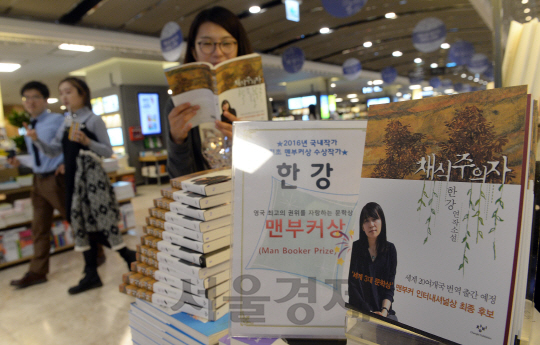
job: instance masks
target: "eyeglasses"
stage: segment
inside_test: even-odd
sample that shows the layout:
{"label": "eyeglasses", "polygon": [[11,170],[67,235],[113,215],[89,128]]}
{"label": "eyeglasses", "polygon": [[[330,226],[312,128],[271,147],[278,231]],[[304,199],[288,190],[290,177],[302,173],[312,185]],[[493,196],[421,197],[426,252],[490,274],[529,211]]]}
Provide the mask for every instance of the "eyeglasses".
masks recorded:
{"label": "eyeglasses", "polygon": [[22,101],[24,102],[34,100],[41,100],[45,98],[41,96],[30,96],[28,97],[22,97]]}
{"label": "eyeglasses", "polygon": [[206,54],[212,54],[215,50],[217,45],[224,54],[229,54],[233,52],[237,45],[236,41],[231,39],[229,40],[225,40],[221,42],[214,42],[208,39],[203,39],[197,43],[201,51]]}

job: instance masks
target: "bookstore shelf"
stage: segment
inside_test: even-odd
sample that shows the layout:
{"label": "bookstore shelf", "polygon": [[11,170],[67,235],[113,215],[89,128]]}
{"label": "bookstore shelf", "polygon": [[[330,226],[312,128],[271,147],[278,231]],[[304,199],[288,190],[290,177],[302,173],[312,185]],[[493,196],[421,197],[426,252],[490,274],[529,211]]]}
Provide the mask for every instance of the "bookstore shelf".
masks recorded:
{"label": "bookstore shelf", "polygon": [[[28,256],[13,261],[2,263],[0,263],[0,269],[6,268],[12,266],[29,261],[31,260],[32,256]],[[74,244],[69,244],[71,245],[67,245],[54,249],[55,250],[51,252],[51,255],[69,250],[73,249],[74,248]],[[136,228],[134,227],[129,227],[131,228],[122,229],[120,233],[125,234],[130,230]],[[3,230],[5,229],[1,229],[0,231]],[[59,216],[56,218],[60,218]],[[24,225],[27,223],[23,224]]]}

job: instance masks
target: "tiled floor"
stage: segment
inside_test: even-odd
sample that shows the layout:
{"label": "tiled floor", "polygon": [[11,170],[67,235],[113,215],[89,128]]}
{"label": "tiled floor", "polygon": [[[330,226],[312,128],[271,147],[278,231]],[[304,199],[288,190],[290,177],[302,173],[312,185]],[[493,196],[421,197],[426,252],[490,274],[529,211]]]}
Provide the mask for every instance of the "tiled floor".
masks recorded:
{"label": "tiled floor", "polygon": [[[23,345],[105,344],[123,345],[132,344],[128,316],[128,310],[133,298],[118,292],[118,286],[121,282],[121,275],[128,270],[125,263],[118,254],[105,248],[107,260],[98,270],[104,286],[75,296],[68,295],[67,290],[82,278],[83,256],[80,252],[69,251],[51,256],[50,272],[46,283],[19,290],[13,289],[9,284],[10,280],[22,277],[29,267],[25,264],[0,270],[0,344]],[[130,235],[125,235],[124,239],[129,248],[134,249],[139,240],[148,210],[154,198],[160,197],[160,185],[138,186],[137,195],[132,201],[134,207],[137,227]]]}

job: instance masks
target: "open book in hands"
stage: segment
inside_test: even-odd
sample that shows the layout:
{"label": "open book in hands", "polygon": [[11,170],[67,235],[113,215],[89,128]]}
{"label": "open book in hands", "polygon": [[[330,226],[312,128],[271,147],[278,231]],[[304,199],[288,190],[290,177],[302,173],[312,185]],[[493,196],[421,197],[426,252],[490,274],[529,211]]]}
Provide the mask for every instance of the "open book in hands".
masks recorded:
{"label": "open book in hands", "polygon": [[175,106],[188,102],[200,106],[196,116],[190,120],[193,126],[217,120],[229,122],[223,115],[224,109],[241,119],[251,121],[268,119],[268,112],[261,56],[257,54],[249,54],[225,61],[214,66],[205,62],[196,62],[186,64],[170,69],[165,72],[169,86],[172,91],[172,99]]}

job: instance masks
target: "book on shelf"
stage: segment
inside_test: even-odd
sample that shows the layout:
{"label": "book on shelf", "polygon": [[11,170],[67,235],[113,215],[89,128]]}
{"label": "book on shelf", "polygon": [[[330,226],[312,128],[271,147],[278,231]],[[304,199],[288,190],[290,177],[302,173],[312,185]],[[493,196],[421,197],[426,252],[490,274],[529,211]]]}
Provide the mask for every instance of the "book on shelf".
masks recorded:
{"label": "book on shelf", "polygon": [[173,244],[179,245],[182,247],[188,248],[201,253],[209,253],[213,251],[230,245],[230,236],[224,236],[220,238],[216,239],[212,241],[201,242],[185,237],[180,236],[172,232],[164,231],[162,235],[163,239]]}
{"label": "book on shelf", "polygon": [[173,193],[173,197],[175,201],[201,209],[205,209],[227,203],[232,200],[232,192],[227,192],[211,196],[206,196],[196,193],[184,190],[180,190]]}
{"label": "book on shelf", "polygon": [[228,333],[228,314],[214,322],[207,322],[206,320],[189,315],[185,313],[177,313],[170,315],[164,312],[160,309],[147,302],[137,300],[136,302],[131,304],[131,311],[137,312],[138,316],[143,320],[159,327],[164,327],[161,325],[169,325],[168,333],[180,339],[179,335],[183,335],[183,339],[190,340],[186,336],[203,344],[215,344],[223,336]]}
{"label": "book on shelf", "polygon": [[214,275],[204,278],[203,279],[185,275],[178,276],[174,276],[166,272],[159,270],[153,272],[152,275],[156,280],[165,282],[175,287],[181,288],[185,282],[192,285],[196,288],[201,289],[208,289],[229,280],[230,272],[229,268],[227,270],[217,273]]}
{"label": "book on shelf", "polygon": [[160,198],[158,198],[154,199],[154,206],[157,208],[163,209],[170,210],[170,203],[176,201],[173,199],[171,199],[164,197]]}
{"label": "book on shelf", "polygon": [[164,231],[166,231],[183,237],[195,240],[201,242],[206,242],[215,240],[222,237],[227,236],[231,234],[231,225],[229,225],[212,230],[204,232],[200,232],[195,230],[186,228],[169,222],[165,222],[164,227]]}
{"label": "book on shelf", "polygon": [[231,216],[227,215],[220,218],[215,219],[208,221],[204,221],[190,217],[186,216],[180,215],[174,212],[167,212],[165,215],[165,221],[190,229],[197,231],[204,232],[217,229],[231,224]]}
{"label": "book on shelf", "polygon": [[167,253],[180,259],[200,265],[202,267],[211,267],[219,264],[229,260],[230,251],[229,246],[221,248],[205,254],[171,243],[167,241],[161,241],[157,243],[157,249],[164,253]]}
{"label": "book on shelf", "polygon": [[165,188],[167,195],[163,195],[163,188],[162,191],[162,196],[166,197],[173,200],[173,193],[177,191],[182,190],[181,182],[185,180],[191,179],[195,177],[205,175],[209,173],[214,172],[226,170],[230,170],[230,167],[223,167],[219,168],[206,170],[201,171],[190,174],[177,177],[170,180],[171,187]]}
{"label": "book on shelf", "polygon": [[205,209],[201,209],[188,205],[184,204],[180,202],[174,202],[170,204],[170,212],[175,212],[179,214],[204,221],[208,221],[216,219],[231,214],[231,204],[229,203],[212,207]]}
{"label": "book on shelf", "polygon": [[268,120],[268,112],[266,104],[266,95],[261,56],[257,54],[249,54],[230,59],[214,66],[205,62],[195,62],[181,65],[170,69],[165,72],[169,86],[172,91],[172,99],[175,106],[188,102],[193,105],[199,105],[200,109],[197,114],[190,122],[194,126],[204,123],[214,122],[216,120],[229,121],[222,115],[225,103],[229,104],[228,111],[240,119],[248,121],[261,121]]}
{"label": "book on shelf", "polygon": [[182,190],[189,191],[206,196],[211,196],[232,191],[231,169],[226,170],[211,172],[206,174],[181,181]]}
{"label": "book on shelf", "polygon": [[230,264],[227,260],[219,264],[209,267],[204,267],[171,255],[165,252],[157,252],[157,261],[161,264],[166,264],[171,268],[177,271],[182,273],[187,274],[193,277],[203,279],[225,270],[229,268]]}
{"label": "book on shelf", "polygon": [[[161,189],[161,195],[165,198],[169,199],[173,199],[173,193],[179,190],[181,188],[179,187],[175,188],[174,186],[169,186],[171,187],[166,187]],[[171,183],[172,185],[172,181],[171,179]]]}

